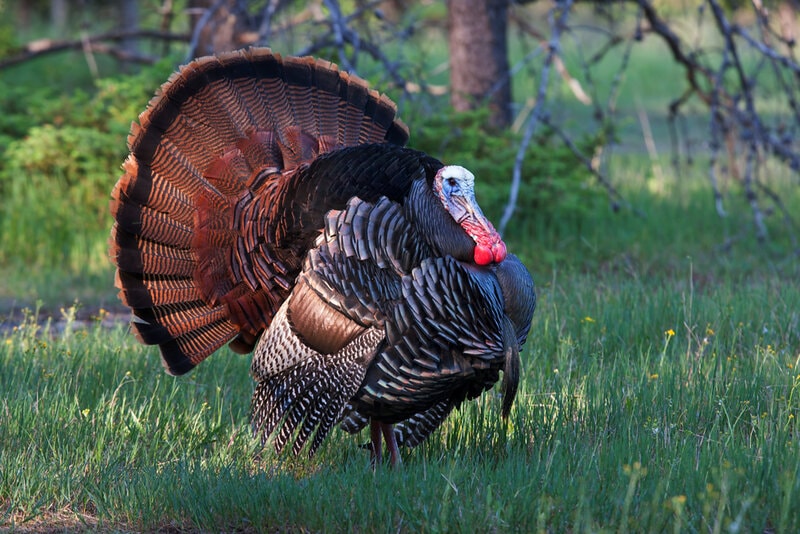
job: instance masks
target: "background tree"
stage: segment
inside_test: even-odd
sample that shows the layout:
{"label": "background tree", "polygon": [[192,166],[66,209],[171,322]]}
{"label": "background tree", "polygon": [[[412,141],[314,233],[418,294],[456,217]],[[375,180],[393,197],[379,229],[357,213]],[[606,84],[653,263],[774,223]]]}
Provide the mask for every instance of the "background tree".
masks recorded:
{"label": "background tree", "polygon": [[491,125],[496,128],[507,128],[512,121],[511,105],[512,99],[507,48],[508,0],[449,0],[447,4],[448,10],[448,39],[450,55],[450,80],[451,104],[456,111],[466,111],[488,104]]}

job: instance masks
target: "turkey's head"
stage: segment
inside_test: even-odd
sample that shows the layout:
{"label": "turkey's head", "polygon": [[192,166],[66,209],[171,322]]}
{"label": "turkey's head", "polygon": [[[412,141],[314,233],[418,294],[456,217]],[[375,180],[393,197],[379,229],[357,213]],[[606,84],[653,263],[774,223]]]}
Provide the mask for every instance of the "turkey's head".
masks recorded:
{"label": "turkey's head", "polygon": [[476,201],[474,191],[475,178],[471,172],[461,166],[447,165],[438,170],[433,182],[433,189],[445,209],[475,243],[474,253],[474,262],[479,265],[486,265],[502,262],[506,256],[506,247],[500,236],[491,223],[485,216]]}

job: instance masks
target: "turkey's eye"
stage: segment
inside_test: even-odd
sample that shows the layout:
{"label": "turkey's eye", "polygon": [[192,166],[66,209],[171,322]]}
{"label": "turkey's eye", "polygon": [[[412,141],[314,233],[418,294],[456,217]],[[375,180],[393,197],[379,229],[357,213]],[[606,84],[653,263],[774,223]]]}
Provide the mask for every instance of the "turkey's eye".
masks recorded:
{"label": "turkey's eye", "polygon": [[455,187],[457,182],[455,178],[451,177],[447,178],[447,184],[451,187]]}

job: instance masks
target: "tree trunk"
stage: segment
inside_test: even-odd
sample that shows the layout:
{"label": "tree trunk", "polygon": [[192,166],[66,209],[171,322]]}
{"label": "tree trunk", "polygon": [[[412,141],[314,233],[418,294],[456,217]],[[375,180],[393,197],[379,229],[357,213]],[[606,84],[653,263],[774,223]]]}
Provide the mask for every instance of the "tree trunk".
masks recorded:
{"label": "tree trunk", "polygon": [[50,11],[51,23],[56,35],[60,38],[64,36],[67,24],[68,16],[68,6],[66,0],[51,0],[50,7]]}
{"label": "tree trunk", "polygon": [[[134,31],[138,29],[139,25],[139,17],[138,0],[124,0],[121,2],[120,17],[120,29]],[[132,57],[137,56],[139,52],[138,41],[136,37],[129,37],[122,40],[121,44],[121,48]],[[129,66],[126,64],[124,67],[126,71]]]}
{"label": "tree trunk", "polygon": [[448,0],[448,19],[450,58],[451,103],[454,109],[461,111],[474,109],[487,102],[490,110],[490,124],[497,128],[506,128],[511,122],[511,93],[507,47],[508,0]]}

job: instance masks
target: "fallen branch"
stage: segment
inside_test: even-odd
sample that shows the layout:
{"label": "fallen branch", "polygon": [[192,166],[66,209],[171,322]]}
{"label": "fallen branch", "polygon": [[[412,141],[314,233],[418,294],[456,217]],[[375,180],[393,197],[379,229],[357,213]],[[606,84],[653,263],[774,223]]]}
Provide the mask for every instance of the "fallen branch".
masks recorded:
{"label": "fallen branch", "polygon": [[69,50],[86,50],[87,43],[93,52],[108,54],[121,60],[150,64],[159,59],[154,57],[135,54],[102,43],[109,41],[117,42],[133,38],[143,38],[167,41],[189,42],[190,35],[152,30],[128,30],[104,33],[68,41],[47,39],[41,39],[28,43],[22,51],[10,56],[0,59],[0,69],[7,68],[39,57]]}
{"label": "fallen branch", "polygon": [[[705,104],[710,112],[709,129],[709,144],[710,152],[709,175],[717,211],[720,215],[726,214],[717,176],[720,153],[724,145],[727,152],[729,174],[741,183],[752,213],[756,236],[760,241],[768,238],[766,218],[771,212],[762,206],[762,200],[768,201],[783,215],[784,225],[795,243],[797,224],[782,202],[780,196],[764,183],[768,176],[761,169],[770,156],[792,171],[800,170],[800,146],[796,141],[800,128],[800,103],[797,96],[800,85],[800,65],[793,54],[794,38],[792,28],[782,28],[782,36],[771,28],[768,14],[759,1],[753,1],[756,34],[729,20],[719,0],[703,0],[698,13],[708,12],[722,42],[713,54],[699,45],[690,48],[659,15],[650,0],[632,0],[639,6],[650,26],[651,33],[662,39],[669,48],[675,61],[683,68],[689,85],[686,91],[669,105],[670,131],[675,142],[674,121],[681,116],[682,110],[694,95]],[[772,90],[771,97],[779,99],[790,112],[776,115],[762,109],[766,91]],[[777,82],[777,88],[767,89],[758,81],[760,72],[770,70]],[[782,46],[787,50],[784,54],[774,46]]]}

